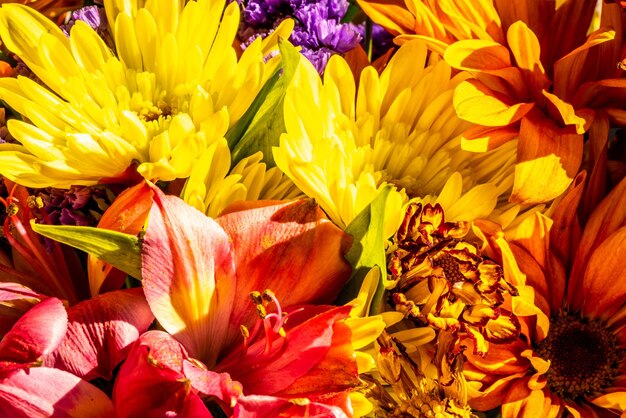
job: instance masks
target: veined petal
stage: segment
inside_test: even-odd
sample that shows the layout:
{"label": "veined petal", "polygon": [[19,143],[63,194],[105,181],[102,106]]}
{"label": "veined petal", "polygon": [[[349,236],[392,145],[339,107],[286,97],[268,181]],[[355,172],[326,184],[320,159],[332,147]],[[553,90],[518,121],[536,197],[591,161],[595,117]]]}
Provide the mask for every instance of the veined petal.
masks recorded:
{"label": "veined petal", "polygon": [[549,112],[553,117],[564,125],[574,125],[577,134],[582,134],[588,129],[586,119],[577,115],[575,110],[571,104],[564,101],[559,97],[544,90],[541,92],[548,101],[548,103],[553,105],[548,107]]}
{"label": "veined petal", "polygon": [[318,403],[311,402],[306,399],[287,399],[270,396],[254,395],[241,397],[234,409],[234,418],[272,418],[281,416],[288,417],[327,418],[349,418],[341,408]]}
{"label": "veined petal", "polygon": [[351,269],[344,257],[350,242],[350,237],[330,222],[312,199],[303,199],[293,202],[252,201],[236,203],[217,219],[232,241],[237,269],[236,296],[232,308],[230,336],[224,341],[223,349],[239,337],[239,325],[249,326],[255,322],[257,314],[247,295],[258,289],[271,289],[280,299],[284,306],[313,303],[328,303],[333,301],[348,278]]}
{"label": "veined petal", "polygon": [[211,368],[225,343],[225,338],[231,327],[229,320],[233,304],[238,302],[234,298],[236,285],[233,243],[224,230],[214,221],[176,197],[166,196],[155,187],[154,203],[151,210],[143,245],[142,264],[143,288],[148,302],[156,318],[167,331],[178,339],[194,358],[201,359]]}
{"label": "veined petal", "polygon": [[502,45],[491,40],[475,39],[458,41],[448,47],[444,55],[445,61],[451,66],[460,70],[477,71],[483,71],[500,70],[512,66],[508,49]]}
{"label": "veined petal", "polygon": [[548,201],[562,194],[571,183],[581,163],[583,142],[582,135],[566,133],[559,129],[548,119],[540,117],[530,117],[522,119],[518,147],[518,162],[515,169],[515,177],[513,191],[510,200],[517,203],[534,204]]}
{"label": "veined petal", "polygon": [[404,0],[385,0],[373,2],[371,1],[357,0],[357,2],[362,9],[373,21],[382,26],[393,35],[397,35],[407,33],[412,33],[416,24],[414,16],[406,9]]}
{"label": "veined petal", "polygon": [[44,364],[54,368],[68,371],[87,380],[98,378],[111,379],[113,370],[125,357],[132,343],[144,332],[148,329],[154,318],[141,289],[128,289],[103,294],[68,308],[69,321],[67,334],[57,350],[44,360]]}
{"label": "veined petal", "polygon": [[20,370],[1,380],[0,381],[0,416],[16,418],[37,418],[52,417],[83,418],[111,418],[117,416],[111,401],[106,394],[91,384],[65,371],[42,367],[35,367],[28,370]]}
{"label": "veined petal", "polygon": [[545,74],[545,71],[540,60],[540,54],[541,52],[539,42],[536,36],[523,21],[517,21],[508,28],[507,35],[507,42],[512,53],[518,68],[521,70],[527,81],[531,92],[535,92],[540,91],[549,85],[550,81]]}
{"label": "veined petal", "polygon": [[517,103],[512,105],[505,103],[506,98],[498,98],[501,96],[477,80],[472,79],[463,82],[455,89],[454,98],[454,106],[459,117],[463,119],[481,125],[502,127],[517,122],[529,112],[534,107],[534,103]]}
{"label": "veined petal", "polygon": [[51,353],[58,347],[67,331],[67,315],[61,301],[56,298],[49,298],[37,304],[22,316],[0,342],[0,360],[21,363],[28,363],[40,360],[41,356]]}

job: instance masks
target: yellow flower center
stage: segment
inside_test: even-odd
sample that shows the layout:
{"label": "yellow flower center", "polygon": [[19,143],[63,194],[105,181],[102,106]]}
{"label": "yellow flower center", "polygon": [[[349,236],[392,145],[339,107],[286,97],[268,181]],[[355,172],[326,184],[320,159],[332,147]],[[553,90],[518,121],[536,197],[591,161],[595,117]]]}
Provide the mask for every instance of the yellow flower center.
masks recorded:
{"label": "yellow flower center", "polygon": [[561,311],[551,322],[550,330],[547,337],[538,345],[537,352],[544,359],[552,361],[547,374],[547,379],[550,389],[560,397],[574,400],[578,398],[590,396],[612,385],[619,372],[619,365],[623,359],[624,353],[616,336],[600,320],[587,320],[566,312]]}

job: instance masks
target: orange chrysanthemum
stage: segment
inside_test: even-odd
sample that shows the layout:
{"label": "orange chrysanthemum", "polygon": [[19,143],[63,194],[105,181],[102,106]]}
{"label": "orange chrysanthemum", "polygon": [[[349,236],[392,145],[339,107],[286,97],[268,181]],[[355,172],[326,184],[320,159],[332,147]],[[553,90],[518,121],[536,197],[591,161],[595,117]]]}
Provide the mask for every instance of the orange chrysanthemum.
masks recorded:
{"label": "orange chrysanthemum", "polygon": [[575,180],[571,189],[556,208],[551,220],[540,214],[529,220],[510,243],[511,250],[525,276],[521,288],[532,287],[535,294],[528,294],[527,303],[512,306],[522,325],[522,337],[510,344],[492,345],[486,357],[478,357],[467,351],[468,361],[465,365],[465,376],[470,383],[470,403],[475,409],[488,410],[502,404],[502,417],[560,417],[568,411],[573,417],[595,417],[623,413],[626,409],[626,266],[626,178],[595,208],[582,231],[578,222],[577,209],[581,200],[586,175],[583,171]]}
{"label": "orange chrysanthemum", "polygon": [[594,123],[607,130],[610,122],[622,126],[626,123],[626,79],[621,78],[623,70],[615,66],[622,58],[622,8],[616,3],[602,5],[599,29],[588,33],[597,17],[596,0],[527,1],[522,3],[498,0],[485,0],[470,4],[458,0],[434,1],[360,0],[360,4],[373,19],[398,36],[396,42],[401,43],[416,37],[428,39],[430,48],[442,54],[451,67],[471,72],[475,77],[462,83],[455,90],[454,105],[459,117],[478,125],[465,132],[462,145],[465,150],[480,152],[495,148],[512,139],[519,137],[514,185],[511,202],[533,204],[551,200],[563,194],[580,168],[583,152],[583,136]]}

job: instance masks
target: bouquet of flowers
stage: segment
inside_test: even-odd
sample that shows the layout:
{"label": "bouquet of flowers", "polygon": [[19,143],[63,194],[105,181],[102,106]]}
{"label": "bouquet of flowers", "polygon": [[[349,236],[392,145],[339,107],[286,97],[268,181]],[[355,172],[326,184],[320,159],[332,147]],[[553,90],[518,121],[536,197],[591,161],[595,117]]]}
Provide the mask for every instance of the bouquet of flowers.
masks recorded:
{"label": "bouquet of flowers", "polygon": [[507,417],[626,417],[626,76],[626,4],[607,0],[530,0],[525,2],[448,0],[104,0],[104,4],[70,0],[38,0],[21,3],[3,1],[0,10],[0,304],[0,417]]}

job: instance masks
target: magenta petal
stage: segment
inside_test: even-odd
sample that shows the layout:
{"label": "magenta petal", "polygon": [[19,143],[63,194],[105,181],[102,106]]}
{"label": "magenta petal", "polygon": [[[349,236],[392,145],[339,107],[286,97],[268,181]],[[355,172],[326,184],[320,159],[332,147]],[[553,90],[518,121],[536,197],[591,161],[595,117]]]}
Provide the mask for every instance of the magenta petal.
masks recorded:
{"label": "magenta petal", "polygon": [[230,326],[229,319],[235,293],[235,270],[231,240],[220,226],[214,221],[176,197],[163,195],[159,190],[155,195],[143,244],[142,257],[142,273],[145,296],[155,316],[164,329],[176,338],[189,352],[192,357],[202,360],[209,368],[214,365]]}
{"label": "magenta petal", "polygon": [[[238,381],[243,385],[244,393],[250,394],[273,395],[285,389],[316,366],[324,359],[330,348],[333,337],[333,326],[336,321],[346,318],[350,310],[349,305],[340,307],[330,307],[326,311],[307,320],[288,330],[285,340],[281,348],[274,350],[269,354],[263,354],[266,341],[262,339],[251,344],[245,355],[240,351],[236,351],[217,365],[217,370],[228,372],[232,378]],[[313,307],[313,311],[319,311],[319,307]]]}
{"label": "magenta petal", "polygon": [[113,389],[113,400],[119,417],[187,417],[210,418],[210,414],[197,395],[191,392],[191,383],[185,376],[183,372],[183,360],[188,357],[184,347],[168,334],[161,331],[149,331],[142,335],[132,346],[125,361],[120,368]]}
{"label": "magenta petal", "polygon": [[69,323],[67,334],[58,349],[51,355],[44,359],[44,364],[53,367],[68,371],[87,380],[91,380],[98,377],[110,379],[114,368],[123,360],[131,345],[139,336],[146,331],[154,319],[141,289],[128,289],[103,294],[68,308]]}
{"label": "magenta petal", "polygon": [[291,400],[269,396],[253,395],[240,398],[234,410],[234,418],[259,418],[290,417],[325,418],[346,418],[348,417],[342,409],[336,406],[332,406],[303,400]]}
{"label": "magenta petal", "polygon": [[66,311],[61,301],[56,298],[49,298],[39,303],[29,310],[16,322],[0,343],[0,360],[21,363],[28,363],[38,361],[42,356],[50,353],[55,350],[62,340],[66,333],[68,320]]}
{"label": "magenta petal", "polygon": [[43,367],[36,367],[26,370],[19,370],[0,380],[0,417],[23,418],[57,417],[72,418],[115,418],[116,414],[111,401],[103,392],[86,381],[64,371]]}

